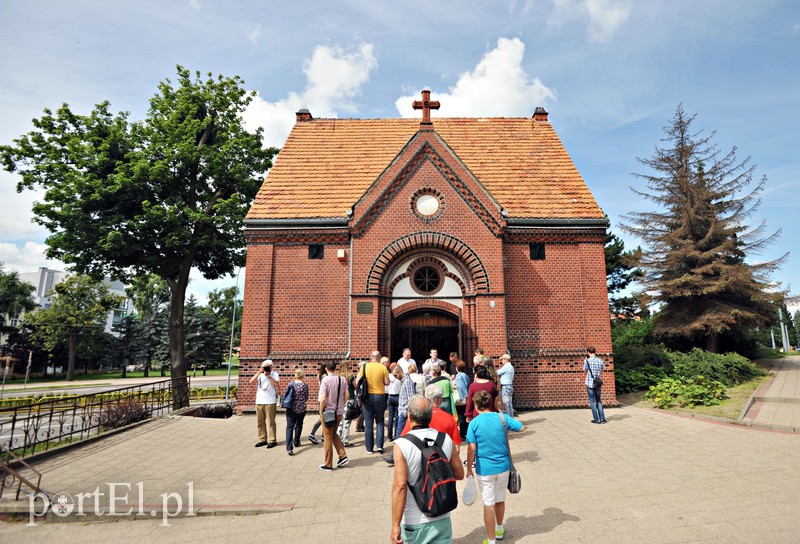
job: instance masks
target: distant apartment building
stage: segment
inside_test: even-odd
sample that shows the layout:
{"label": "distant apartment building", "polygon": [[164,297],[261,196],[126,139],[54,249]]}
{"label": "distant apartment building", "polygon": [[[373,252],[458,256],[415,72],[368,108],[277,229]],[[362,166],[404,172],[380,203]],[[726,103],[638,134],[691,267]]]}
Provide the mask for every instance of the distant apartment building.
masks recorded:
{"label": "distant apartment building", "polygon": [[[41,267],[36,272],[24,273],[19,273],[19,279],[31,285],[35,288],[32,296],[36,304],[42,308],[49,308],[52,304],[52,292],[55,286],[66,278],[70,273]],[[120,307],[112,309],[109,313],[106,321],[105,332],[117,335],[112,329],[133,311],[132,301],[125,295],[125,285],[121,282],[112,280],[108,276],[102,281],[109,288],[112,293],[124,297]],[[17,316],[5,316],[7,325],[17,327],[21,323],[24,313]],[[3,338],[1,343],[6,340]]]}

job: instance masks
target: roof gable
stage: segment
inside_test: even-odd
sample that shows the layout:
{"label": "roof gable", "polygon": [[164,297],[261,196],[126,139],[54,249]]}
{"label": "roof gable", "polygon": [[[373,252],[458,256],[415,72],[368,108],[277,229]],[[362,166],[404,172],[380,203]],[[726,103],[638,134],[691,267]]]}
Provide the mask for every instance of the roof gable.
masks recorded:
{"label": "roof gable", "polygon": [[[355,206],[352,229],[356,235],[361,235],[402,188],[415,177],[415,173],[429,162],[435,170],[494,235],[500,235],[502,228],[499,219],[500,207],[469,171],[461,167],[446,143],[431,132],[420,132],[409,143],[404,150],[393,162],[398,168],[390,168],[377,179]],[[448,161],[457,162],[455,166]]]}
{"label": "roof gable", "polygon": [[[419,130],[419,121],[414,119],[315,119],[296,123],[252,205],[246,220],[346,218],[349,211],[392,163]],[[435,118],[432,128],[455,155],[506,212],[510,218],[590,219],[604,217],[601,210],[549,122],[523,118]]]}

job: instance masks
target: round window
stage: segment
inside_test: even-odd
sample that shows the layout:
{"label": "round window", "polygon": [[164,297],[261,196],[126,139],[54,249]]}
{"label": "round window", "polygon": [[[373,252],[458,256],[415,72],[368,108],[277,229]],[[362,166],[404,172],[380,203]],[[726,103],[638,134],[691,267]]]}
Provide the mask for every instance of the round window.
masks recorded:
{"label": "round window", "polygon": [[440,288],[441,282],[441,276],[439,271],[432,267],[428,266],[423,266],[414,273],[413,280],[414,286],[421,292],[426,294],[435,292]]}
{"label": "round window", "polygon": [[439,198],[431,194],[421,194],[416,200],[416,209],[419,214],[425,216],[433,216],[439,209],[440,205]]}

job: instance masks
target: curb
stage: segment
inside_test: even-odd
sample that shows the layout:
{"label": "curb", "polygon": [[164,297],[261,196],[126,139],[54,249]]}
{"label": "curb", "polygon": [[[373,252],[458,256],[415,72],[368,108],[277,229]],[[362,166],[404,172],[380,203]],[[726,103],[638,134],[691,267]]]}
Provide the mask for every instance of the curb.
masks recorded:
{"label": "curb", "polygon": [[42,515],[34,514],[32,520],[28,504],[17,501],[23,504],[0,505],[0,520],[14,522],[27,521],[34,524],[38,522],[51,523],[95,522],[124,520],[133,521],[137,520],[160,519],[164,523],[168,524],[168,520],[180,518],[226,516],[243,516],[267,514],[289,511],[294,508],[294,504],[232,505],[195,505],[191,513],[173,513],[174,511],[161,505],[144,505],[143,513],[135,512],[130,512],[110,514],[105,510],[87,510],[80,514],[57,515],[51,510]]}

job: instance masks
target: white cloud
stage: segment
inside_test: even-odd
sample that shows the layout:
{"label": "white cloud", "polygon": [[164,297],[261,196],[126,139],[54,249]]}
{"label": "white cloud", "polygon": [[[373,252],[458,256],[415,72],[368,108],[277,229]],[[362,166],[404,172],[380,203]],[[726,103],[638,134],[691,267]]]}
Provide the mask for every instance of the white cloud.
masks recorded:
{"label": "white cloud", "polygon": [[586,0],[585,4],[590,20],[587,30],[590,41],[602,43],[607,43],[613,36],[616,31],[631,15],[632,7],[630,0]]}
{"label": "white cloud", "polygon": [[265,145],[281,147],[295,122],[295,112],[302,108],[308,108],[315,117],[337,117],[339,111],[350,113],[357,111],[358,105],[353,99],[361,94],[361,87],[368,81],[372,71],[377,67],[377,60],[373,52],[373,45],[365,43],[353,50],[347,50],[337,47],[317,46],[310,57],[304,64],[303,70],[307,78],[307,86],[302,93],[290,92],[286,98],[273,102],[269,102],[257,96],[244,113],[245,128],[252,130],[259,126],[264,128]]}
{"label": "white cloud", "polygon": [[198,10],[206,9],[210,7],[210,2],[207,0],[187,0],[187,5],[193,9]]}
{"label": "white cloud", "polygon": [[631,0],[553,0],[554,9],[547,21],[549,25],[558,27],[573,19],[579,19],[588,18],[588,24],[586,29],[589,41],[599,43],[608,43],[613,37],[618,28],[630,17],[633,5]]}
{"label": "white cloud", "polygon": [[66,270],[66,265],[60,261],[50,260],[45,257],[46,245],[33,242],[27,242],[21,247],[13,243],[5,242],[0,242],[0,261],[6,271],[13,270],[21,272],[29,272],[37,270],[40,267],[46,267],[59,270]]}
{"label": "white cloud", "polygon": [[248,39],[253,45],[258,44],[262,28],[261,24],[254,24],[251,30],[248,34]]}
{"label": "white cloud", "polygon": [[[448,92],[432,91],[432,99],[441,101],[442,105],[437,115],[444,117],[505,116],[530,116],[536,106],[542,105],[555,97],[555,91],[545,85],[537,78],[532,77],[526,73],[522,66],[525,48],[524,42],[517,38],[499,38],[496,48],[486,53],[473,71],[461,74],[457,82]],[[420,116],[411,108],[412,101],[420,98],[418,92],[413,95],[398,98],[395,104],[401,115],[405,117]]]}

